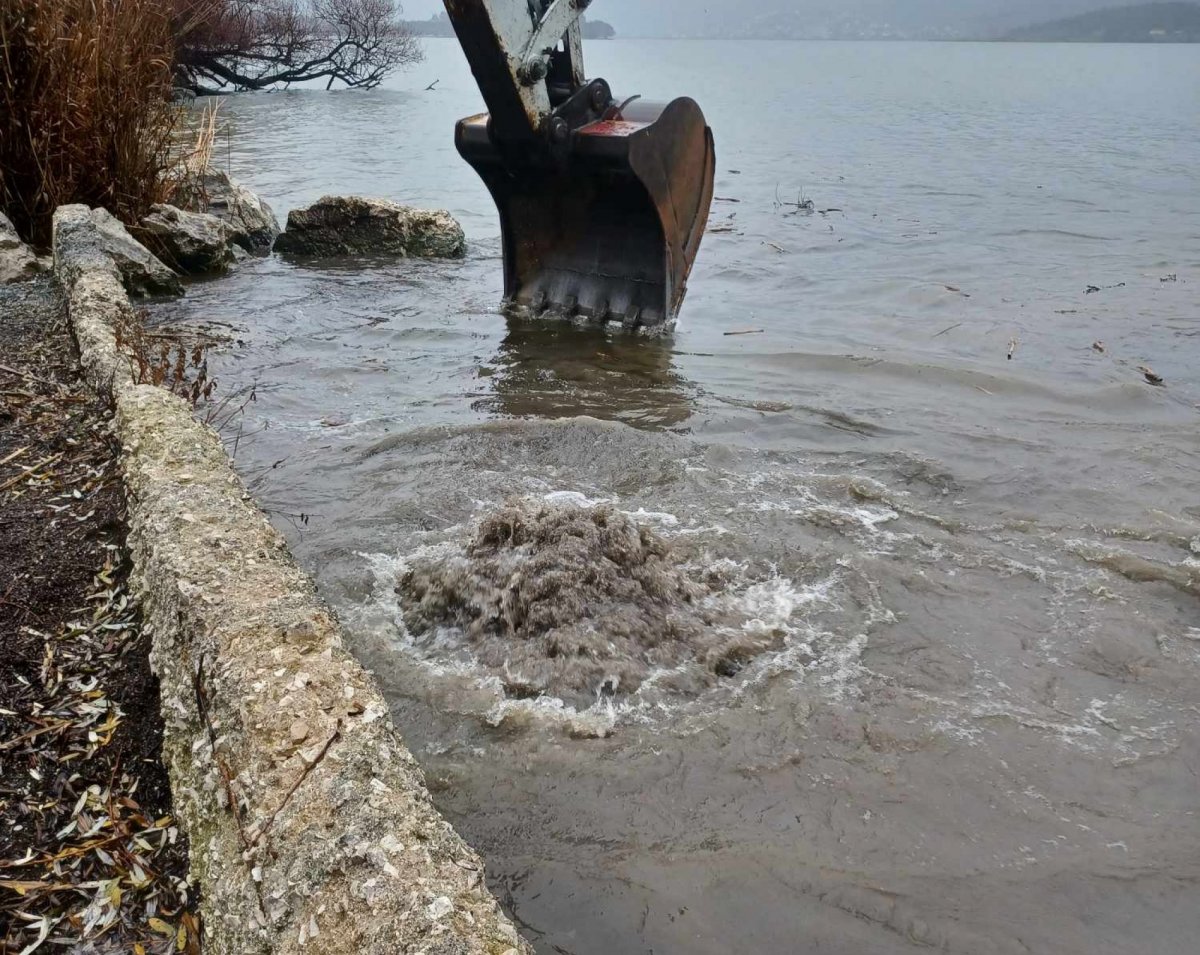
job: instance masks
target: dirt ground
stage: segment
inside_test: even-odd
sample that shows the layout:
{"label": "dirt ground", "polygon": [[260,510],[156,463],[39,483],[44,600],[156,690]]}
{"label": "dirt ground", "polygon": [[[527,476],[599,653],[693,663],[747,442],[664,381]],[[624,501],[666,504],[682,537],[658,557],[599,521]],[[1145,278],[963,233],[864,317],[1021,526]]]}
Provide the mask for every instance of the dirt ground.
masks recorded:
{"label": "dirt ground", "polygon": [[201,950],[195,891],[186,881],[187,847],[172,818],[168,781],[160,756],[162,731],[157,681],[148,667],[148,637],[141,631],[139,609],[128,589],[123,544],[124,503],[107,406],[88,394],[54,280],[48,277],[0,288],[0,955],[39,951],[154,953]]}

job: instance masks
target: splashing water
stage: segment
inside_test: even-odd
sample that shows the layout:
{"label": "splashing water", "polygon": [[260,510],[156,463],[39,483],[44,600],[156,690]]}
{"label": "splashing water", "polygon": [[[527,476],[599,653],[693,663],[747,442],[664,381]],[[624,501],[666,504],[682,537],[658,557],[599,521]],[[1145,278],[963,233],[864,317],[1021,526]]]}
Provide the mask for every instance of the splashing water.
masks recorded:
{"label": "splashing water", "polygon": [[418,639],[443,639],[448,630],[460,635],[478,662],[501,675],[506,696],[514,700],[551,696],[573,704],[636,694],[653,674],[656,688],[668,695],[695,695],[723,679],[734,678],[752,659],[781,647],[789,634],[788,618],[799,600],[791,587],[781,589],[768,579],[739,580],[740,565],[674,543],[607,503],[561,499],[516,498],[477,521],[471,541],[460,553],[429,552],[410,561],[397,584],[407,628]]}

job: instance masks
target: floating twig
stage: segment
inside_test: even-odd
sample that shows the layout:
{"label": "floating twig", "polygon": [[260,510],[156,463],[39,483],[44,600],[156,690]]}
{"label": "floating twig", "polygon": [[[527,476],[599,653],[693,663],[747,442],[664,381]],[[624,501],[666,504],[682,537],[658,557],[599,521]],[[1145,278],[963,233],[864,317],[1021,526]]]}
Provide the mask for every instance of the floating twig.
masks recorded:
{"label": "floating twig", "polygon": [[774,204],[776,209],[789,207],[795,210],[790,213],[785,213],[786,217],[796,215],[802,212],[811,213],[815,210],[815,203],[804,195],[803,188],[799,192],[796,201],[792,202],[785,201],[780,198],[779,191],[779,186],[777,183],[775,194],[775,199]]}

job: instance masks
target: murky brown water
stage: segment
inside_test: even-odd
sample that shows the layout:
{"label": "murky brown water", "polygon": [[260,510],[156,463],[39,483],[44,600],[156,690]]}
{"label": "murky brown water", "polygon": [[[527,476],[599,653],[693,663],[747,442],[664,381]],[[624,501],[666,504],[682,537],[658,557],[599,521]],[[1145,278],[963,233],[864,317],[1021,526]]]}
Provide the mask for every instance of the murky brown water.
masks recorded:
{"label": "murky brown water", "polygon": [[[450,146],[451,121],[476,109],[474,86],[452,43],[431,43],[427,64],[375,95],[288,93],[229,101],[232,169],[283,210],[327,192],[360,192],[453,209],[472,239],[466,263],[256,263],[158,312],[164,318],[228,323],[239,343],[212,362],[226,387],[257,382],[257,401],[228,430],[241,469],[348,626],[358,655],[377,672],[442,807],[488,858],[493,884],[543,953],[733,952],[1192,953],[1200,933],[1200,742],[1200,203],[1200,62],[1189,47],[615,43],[593,47],[591,64],[621,92],[692,92],[708,110],[720,150],[719,201],[678,333],[658,343],[502,320],[497,227],[485,194]],[[715,678],[671,684],[675,658],[644,668],[623,693],[604,688],[601,670],[521,684],[492,631],[482,653],[467,617],[409,631],[395,584],[415,567],[463,560],[482,520],[515,497],[559,507],[606,508],[649,530],[698,588],[716,574],[721,627],[762,648]],[[791,215],[801,190],[824,214]],[[1167,387],[1149,386],[1137,366],[1153,367]]]}

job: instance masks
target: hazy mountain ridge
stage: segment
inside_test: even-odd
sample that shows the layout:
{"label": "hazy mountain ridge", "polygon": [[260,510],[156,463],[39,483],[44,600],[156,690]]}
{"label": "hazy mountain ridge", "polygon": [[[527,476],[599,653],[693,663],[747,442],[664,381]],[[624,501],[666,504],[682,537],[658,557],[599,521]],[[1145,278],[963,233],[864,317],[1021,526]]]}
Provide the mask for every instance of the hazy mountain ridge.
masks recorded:
{"label": "hazy mountain ridge", "polygon": [[1200,4],[1180,2],[1160,2],[1133,6],[1116,7],[1078,16],[1035,25],[1012,31],[1005,38],[1014,41],[1086,42],[1200,42]]}
{"label": "hazy mountain ridge", "polygon": [[1090,12],[1113,5],[1113,0],[760,0],[753,4],[718,0],[597,0],[593,9],[604,12],[623,35],[659,35],[777,39],[994,39],[1026,25]]}
{"label": "hazy mountain ridge", "polygon": [[[751,0],[602,0],[594,0],[588,14],[611,23],[621,37],[673,36],[678,37],[793,39],[997,39],[1026,26],[1097,11],[1114,5],[1114,0]],[[405,16],[421,20],[443,10],[441,0],[404,0]]]}
{"label": "hazy mountain ridge", "polygon": [[[452,24],[445,10],[438,10],[427,19],[401,20],[401,25],[413,35],[423,37],[450,38],[456,35]],[[610,39],[616,37],[616,32],[612,25],[604,21],[583,17],[583,37],[591,39]]]}

